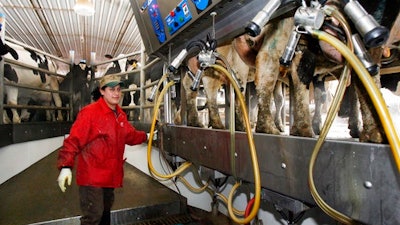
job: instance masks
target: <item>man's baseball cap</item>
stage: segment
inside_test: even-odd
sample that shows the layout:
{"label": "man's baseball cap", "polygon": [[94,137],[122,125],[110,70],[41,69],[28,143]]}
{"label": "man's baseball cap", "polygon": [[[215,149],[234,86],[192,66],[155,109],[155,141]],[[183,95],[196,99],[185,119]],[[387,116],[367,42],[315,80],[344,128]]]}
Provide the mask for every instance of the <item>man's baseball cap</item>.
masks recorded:
{"label": "man's baseball cap", "polygon": [[106,86],[110,87],[114,87],[118,85],[120,85],[122,87],[124,86],[124,82],[121,81],[119,76],[113,75],[104,75],[100,81],[100,89],[104,88]]}

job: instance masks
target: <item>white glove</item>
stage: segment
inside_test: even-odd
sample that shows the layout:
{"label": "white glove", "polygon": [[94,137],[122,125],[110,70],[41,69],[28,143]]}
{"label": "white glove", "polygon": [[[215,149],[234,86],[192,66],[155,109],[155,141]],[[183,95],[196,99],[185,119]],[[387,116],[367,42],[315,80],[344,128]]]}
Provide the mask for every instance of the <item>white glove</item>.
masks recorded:
{"label": "white glove", "polygon": [[57,180],[60,188],[62,192],[65,192],[66,188],[65,183],[67,181],[69,186],[70,184],[71,186],[72,178],[72,172],[70,168],[62,168],[59,175]]}
{"label": "white glove", "polygon": [[[153,140],[157,140],[157,135],[158,131],[156,130],[155,129],[153,136]],[[147,139],[148,141],[150,137],[150,133],[145,134],[147,135]]]}

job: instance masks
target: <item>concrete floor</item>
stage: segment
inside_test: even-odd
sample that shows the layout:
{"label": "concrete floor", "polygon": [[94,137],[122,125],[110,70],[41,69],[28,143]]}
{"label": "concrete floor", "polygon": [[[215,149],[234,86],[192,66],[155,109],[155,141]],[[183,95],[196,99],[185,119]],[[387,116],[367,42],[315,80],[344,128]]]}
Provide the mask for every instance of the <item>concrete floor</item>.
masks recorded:
{"label": "concrete floor", "polygon": [[[58,174],[56,167],[57,150],[52,153],[26,170],[0,185],[0,225],[17,225],[37,223],[40,224],[79,224],[79,218],[80,212],[78,198],[78,189],[75,183],[68,187],[65,193],[61,192],[56,181]],[[113,224],[135,224],[131,221],[135,221],[159,217],[172,216],[177,215],[178,217],[183,215],[189,218],[185,224],[193,224],[222,225],[235,224],[223,215],[213,216],[207,212],[187,206],[185,198],[172,191],[134,167],[126,163],[125,168],[124,188],[115,189],[115,203],[113,207]],[[170,224],[168,223],[154,223],[157,224]],[[64,219],[71,218],[67,221]]]}

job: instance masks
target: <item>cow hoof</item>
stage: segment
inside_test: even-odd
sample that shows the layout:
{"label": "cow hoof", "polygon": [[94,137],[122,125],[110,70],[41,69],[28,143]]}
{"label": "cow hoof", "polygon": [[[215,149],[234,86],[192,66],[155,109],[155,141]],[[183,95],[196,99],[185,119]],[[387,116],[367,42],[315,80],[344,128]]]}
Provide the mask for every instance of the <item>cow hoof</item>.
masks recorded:
{"label": "cow hoof", "polygon": [[358,129],[350,129],[350,132],[349,133],[352,138],[360,138],[360,133]]}
{"label": "cow hoof", "polygon": [[189,122],[188,120],[187,126],[196,127],[204,128],[205,127],[202,123],[198,122]]}
{"label": "cow hoof", "polygon": [[209,127],[210,127],[214,129],[225,129],[224,125],[220,124],[211,124],[210,122]]}
{"label": "cow hoof", "polygon": [[315,136],[314,132],[310,129],[310,126],[303,127],[299,128],[296,126],[292,126],[292,128],[290,130],[290,135],[294,136],[307,137],[315,137]]}
{"label": "cow hoof", "polygon": [[277,128],[280,132],[284,132],[284,125],[280,122],[275,122],[275,124]]}
{"label": "cow hoof", "polygon": [[388,142],[385,135],[381,132],[380,131],[380,130],[376,128],[374,129],[373,129],[369,132],[361,132],[360,139],[359,137],[360,142],[366,142],[377,143],[381,144],[386,143]]}
{"label": "cow hoof", "polygon": [[7,119],[3,119],[3,123],[6,124],[11,124],[11,121],[8,117]]}
{"label": "cow hoof", "polygon": [[209,127],[213,128],[214,129],[225,129],[225,126],[221,123],[223,122],[214,122],[210,121],[209,123]]}
{"label": "cow hoof", "polygon": [[321,129],[319,125],[313,124],[313,128],[314,134],[319,135],[321,131]]}
{"label": "cow hoof", "polygon": [[312,122],[312,126],[314,134],[319,135],[321,131],[322,125],[322,121],[319,119],[314,119]]}
{"label": "cow hoof", "polygon": [[360,126],[358,122],[354,123],[353,123],[349,121],[348,129],[351,131],[349,133],[352,138],[360,138],[360,131],[359,126]]}
{"label": "cow hoof", "polygon": [[257,125],[255,130],[257,134],[258,133],[264,133],[269,134],[280,135],[280,131],[276,128],[275,127],[259,126]]}

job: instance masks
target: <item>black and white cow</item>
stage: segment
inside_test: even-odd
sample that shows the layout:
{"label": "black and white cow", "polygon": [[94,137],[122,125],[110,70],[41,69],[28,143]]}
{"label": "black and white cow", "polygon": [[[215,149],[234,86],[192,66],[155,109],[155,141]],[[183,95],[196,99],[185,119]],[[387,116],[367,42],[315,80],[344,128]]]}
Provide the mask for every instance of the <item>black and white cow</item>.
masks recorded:
{"label": "black and white cow", "polygon": [[[57,72],[57,65],[50,59],[46,56],[34,52],[30,50],[27,50],[22,47],[12,43],[8,43],[9,47],[15,50],[18,56],[18,62],[23,63],[31,67],[31,68],[27,68],[9,63],[5,63],[4,70],[4,77],[6,81],[13,83],[39,88],[45,88],[55,90],[59,90],[59,86],[57,77],[49,75],[41,71],[33,69],[36,68],[47,70],[53,73]],[[6,102],[10,105],[27,105],[33,94],[37,93],[30,89],[14,87],[6,84],[5,88]],[[16,108],[11,108],[12,114],[12,123],[21,123],[21,118]],[[52,97],[57,107],[61,107],[62,105],[61,99],[59,93],[53,92]],[[15,60],[15,54],[7,54],[3,56],[7,59]],[[11,122],[8,118],[5,112],[3,120],[5,124]],[[62,121],[63,119],[60,109],[57,118],[58,121]]]}
{"label": "black and white cow", "polygon": [[[64,91],[68,92],[72,91],[72,95],[73,119],[75,119],[80,109],[91,102],[90,93],[90,85],[88,77],[91,70],[86,64],[86,63],[82,61],[78,64],[73,64],[63,80],[60,83],[60,88],[59,86],[60,91]],[[70,100],[69,95],[60,94],[64,106],[70,105]]]}

